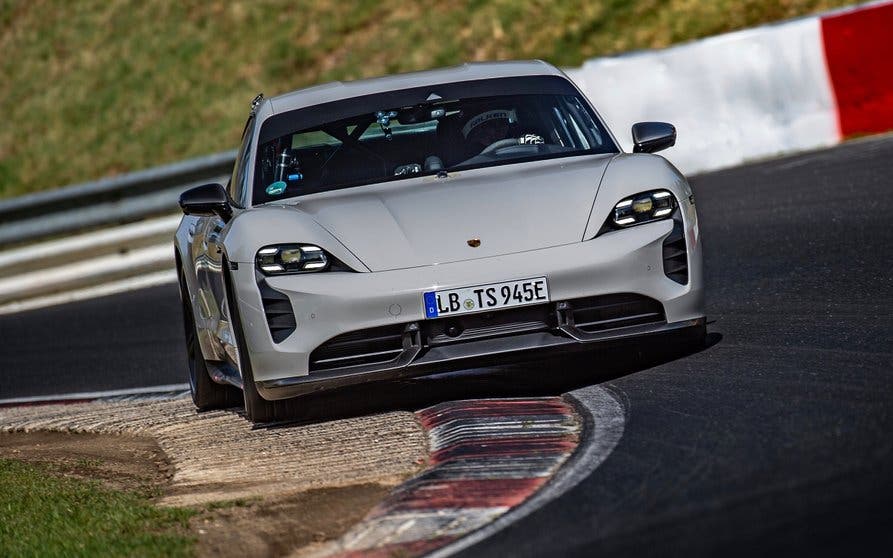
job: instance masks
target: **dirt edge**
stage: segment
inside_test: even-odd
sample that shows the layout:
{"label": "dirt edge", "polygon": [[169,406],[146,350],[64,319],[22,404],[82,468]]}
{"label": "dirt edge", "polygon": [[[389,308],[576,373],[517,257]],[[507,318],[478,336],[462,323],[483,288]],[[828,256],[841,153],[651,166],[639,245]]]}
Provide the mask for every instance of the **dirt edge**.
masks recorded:
{"label": "dirt edge", "polygon": [[[251,487],[239,482],[241,494],[249,494],[237,500],[229,499],[193,507],[200,512],[190,520],[190,531],[197,538],[196,553],[198,557],[284,556],[298,551],[304,547],[336,539],[357,523],[403,479],[388,477],[379,482],[280,493],[274,496],[262,488],[252,495]],[[173,464],[153,437],[128,434],[101,434],[52,431],[0,432],[0,458],[50,466],[59,475],[96,480],[113,490],[139,491],[157,503],[172,492]],[[182,495],[181,487],[174,491]],[[208,490],[200,485],[197,490]],[[222,494],[226,486],[220,485]]]}

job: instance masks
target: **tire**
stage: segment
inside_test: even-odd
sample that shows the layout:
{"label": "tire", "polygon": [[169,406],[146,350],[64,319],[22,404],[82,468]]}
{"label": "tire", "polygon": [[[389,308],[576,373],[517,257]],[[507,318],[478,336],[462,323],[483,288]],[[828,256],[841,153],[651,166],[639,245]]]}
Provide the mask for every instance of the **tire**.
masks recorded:
{"label": "tire", "polygon": [[194,318],[185,281],[181,273],[179,277],[181,299],[183,315],[187,363],[187,376],[193,401],[199,411],[204,411],[239,406],[241,398],[239,392],[235,387],[216,383],[211,378],[199,344]]}
{"label": "tire", "polygon": [[240,369],[243,383],[243,395],[245,414],[252,423],[267,423],[299,419],[299,403],[296,399],[269,401],[260,396],[255,385],[250,358],[247,350],[237,303],[234,290],[228,262],[223,260],[225,287],[231,322],[237,345]]}

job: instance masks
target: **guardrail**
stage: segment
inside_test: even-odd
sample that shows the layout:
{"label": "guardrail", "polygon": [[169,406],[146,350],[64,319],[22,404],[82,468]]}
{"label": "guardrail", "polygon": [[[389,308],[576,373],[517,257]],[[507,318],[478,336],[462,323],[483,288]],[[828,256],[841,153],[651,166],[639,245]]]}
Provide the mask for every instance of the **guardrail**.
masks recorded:
{"label": "guardrail", "polygon": [[130,222],[177,211],[177,200],[180,193],[191,186],[209,182],[225,182],[232,169],[236,154],[234,150],[105,179],[71,186],[52,191],[32,194],[0,202],[0,251],[12,245],[35,241],[71,232]]}
{"label": "guardrail", "polygon": [[0,202],[0,315],[169,282],[175,280],[172,242],[172,236],[180,217],[177,201],[180,193],[193,186],[210,182],[225,183],[234,163],[236,151],[225,152],[111,178],[72,186]]}

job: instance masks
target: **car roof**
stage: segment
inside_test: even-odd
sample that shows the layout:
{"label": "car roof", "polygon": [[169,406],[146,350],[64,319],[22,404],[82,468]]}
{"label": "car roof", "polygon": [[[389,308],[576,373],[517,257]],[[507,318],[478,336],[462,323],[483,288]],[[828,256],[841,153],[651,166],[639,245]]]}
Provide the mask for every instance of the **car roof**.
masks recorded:
{"label": "car roof", "polygon": [[266,99],[258,108],[257,113],[261,120],[271,115],[323,103],[371,94],[418,87],[433,86],[438,84],[496,78],[545,75],[563,76],[562,72],[550,64],[540,60],[525,61],[478,62],[443,68],[346,82],[332,82],[301,89]]}

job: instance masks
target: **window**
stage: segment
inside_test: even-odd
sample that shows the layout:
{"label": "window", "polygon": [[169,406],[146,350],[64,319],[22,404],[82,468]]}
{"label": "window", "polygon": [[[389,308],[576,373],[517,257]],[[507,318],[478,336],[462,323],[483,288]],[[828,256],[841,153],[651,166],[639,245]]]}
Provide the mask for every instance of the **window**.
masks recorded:
{"label": "window", "polygon": [[[617,147],[588,105],[565,79],[551,78],[534,83],[493,79],[480,85],[448,84],[438,88],[438,93],[472,91],[475,95],[464,98],[449,97],[399,106],[384,105],[409,96],[406,90],[360,97],[295,111],[294,117],[284,113],[264,122],[254,173],[253,203],[257,204],[304,195],[380,182],[407,179],[447,171],[505,165],[545,159],[618,152]],[[490,85],[501,94],[486,94]],[[289,132],[289,123],[295,123],[295,131]],[[428,98],[430,89],[420,92]]]}
{"label": "window", "polygon": [[231,200],[240,206],[244,204],[244,193],[248,191],[247,171],[250,161],[249,156],[253,131],[254,117],[252,116],[247,121],[243,131],[240,147],[236,158],[232,175],[227,188]]}

